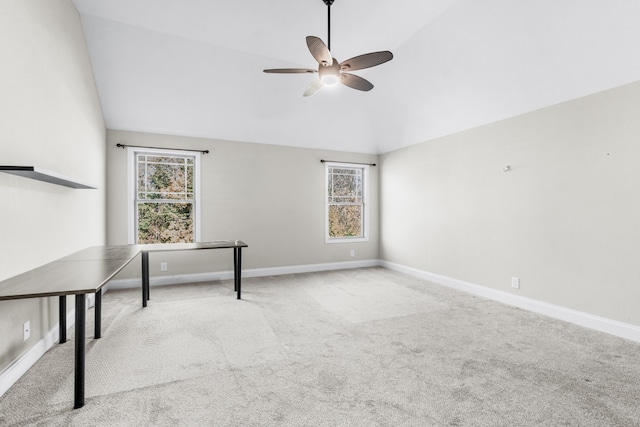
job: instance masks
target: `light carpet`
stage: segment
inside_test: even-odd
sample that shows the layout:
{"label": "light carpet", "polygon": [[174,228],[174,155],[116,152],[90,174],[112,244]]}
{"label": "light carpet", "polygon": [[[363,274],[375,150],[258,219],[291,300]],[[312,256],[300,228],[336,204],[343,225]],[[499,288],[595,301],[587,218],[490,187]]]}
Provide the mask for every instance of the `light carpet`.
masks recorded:
{"label": "light carpet", "polygon": [[381,268],[360,269],[244,279],[242,301],[235,300],[232,281],[158,287],[152,288],[148,308],[140,308],[140,290],[113,290],[103,296],[103,338],[92,340],[93,324],[87,326],[86,404],[82,409],[73,410],[73,329],[66,344],[53,346],[0,400],[0,425],[23,426],[141,426],[146,425],[287,426],[640,426],[640,344],[569,324]]}

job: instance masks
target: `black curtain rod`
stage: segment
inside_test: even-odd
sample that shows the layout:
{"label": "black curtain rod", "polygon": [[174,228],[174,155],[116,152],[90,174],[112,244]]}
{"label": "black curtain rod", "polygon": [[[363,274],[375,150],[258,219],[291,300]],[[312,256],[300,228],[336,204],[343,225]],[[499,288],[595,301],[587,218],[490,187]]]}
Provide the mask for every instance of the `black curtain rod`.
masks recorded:
{"label": "black curtain rod", "polygon": [[374,167],[377,165],[374,163],[368,163],[350,162],[343,161],[325,160],[320,160],[321,163],[329,162],[330,163],[339,163],[352,164],[375,166]]}
{"label": "black curtain rod", "polygon": [[129,145],[118,143],[117,142],[116,146],[124,149],[125,147],[142,148],[172,150],[186,151],[195,152],[199,152],[203,154],[208,154],[210,150],[204,150],[184,149],[160,147],[142,146],[133,145]]}

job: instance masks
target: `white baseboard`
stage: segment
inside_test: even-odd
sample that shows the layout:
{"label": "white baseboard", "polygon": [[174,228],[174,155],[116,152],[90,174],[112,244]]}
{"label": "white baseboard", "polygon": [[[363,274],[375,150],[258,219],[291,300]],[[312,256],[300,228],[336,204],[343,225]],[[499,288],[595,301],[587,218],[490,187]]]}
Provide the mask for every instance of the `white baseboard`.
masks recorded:
{"label": "white baseboard", "polygon": [[[242,278],[259,277],[291,274],[357,268],[374,267],[380,265],[380,261],[376,259],[371,260],[365,260],[341,262],[317,264],[300,265],[242,270]],[[150,286],[158,286],[212,281],[227,280],[233,279],[233,271],[223,271],[221,272],[215,272],[191,274],[153,277],[150,278]],[[103,288],[103,293],[110,289],[120,289],[137,288],[141,286],[141,278],[134,278],[132,279],[126,279],[114,280],[110,282]]]}
{"label": "white baseboard", "polygon": [[[59,341],[59,324],[56,324],[49,332],[34,345],[0,373],[0,397],[16,382],[52,347]],[[75,309],[72,309],[67,315],[67,328],[73,326],[75,322]]]}
{"label": "white baseboard", "polygon": [[516,295],[448,277],[381,260],[379,265],[386,268],[426,280],[438,284],[470,293],[513,306],[592,329],[637,342],[640,342],[640,327],[567,308]]}
{"label": "white baseboard", "polygon": [[300,265],[280,267],[243,270],[243,277],[259,277],[291,274],[324,271],[332,271],[346,269],[360,268],[375,267],[380,266],[380,261],[376,259],[369,260],[351,261],[330,263],[316,264]]}
{"label": "white baseboard", "polygon": [[[370,260],[264,268],[243,270],[242,277],[247,278],[357,268],[374,267],[379,266],[426,280],[441,285],[480,296],[585,327],[634,341],[640,342],[640,327],[527,298],[452,278],[386,261],[374,259]],[[41,339],[36,344],[0,373],[0,397],[40,358],[40,357],[59,340],[59,328],[57,324]],[[149,280],[151,286],[225,280],[233,279],[233,271],[154,277]],[[139,278],[112,281],[102,289],[104,293],[109,289],[137,288],[141,286]],[[75,323],[74,309],[67,315],[67,327],[71,326]]]}

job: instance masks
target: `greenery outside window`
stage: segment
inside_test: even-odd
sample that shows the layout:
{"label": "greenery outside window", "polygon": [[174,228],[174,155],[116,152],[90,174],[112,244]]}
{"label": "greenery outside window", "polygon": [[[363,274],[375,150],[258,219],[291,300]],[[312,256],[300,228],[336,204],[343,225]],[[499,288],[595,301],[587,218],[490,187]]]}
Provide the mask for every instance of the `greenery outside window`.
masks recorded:
{"label": "greenery outside window", "polygon": [[368,215],[366,200],[368,187],[368,166],[354,166],[349,164],[331,163],[325,163],[326,189],[326,243],[368,241],[367,227]]}
{"label": "greenery outside window", "polygon": [[129,241],[136,244],[195,242],[199,241],[199,196],[199,173],[200,153],[182,152],[174,150],[152,150],[130,148],[130,180],[132,184],[130,215],[130,233]]}

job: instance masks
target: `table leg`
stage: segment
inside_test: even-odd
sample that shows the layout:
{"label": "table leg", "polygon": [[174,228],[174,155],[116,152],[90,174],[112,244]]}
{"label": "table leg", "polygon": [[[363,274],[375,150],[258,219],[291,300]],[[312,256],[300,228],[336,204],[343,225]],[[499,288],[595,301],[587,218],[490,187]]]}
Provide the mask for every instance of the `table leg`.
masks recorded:
{"label": "table leg", "polygon": [[238,247],[237,250],[237,263],[235,277],[236,275],[237,287],[237,300],[241,299],[241,252],[242,248]]}
{"label": "table leg", "polygon": [[237,267],[238,260],[237,256],[238,252],[238,248],[234,248],[234,252],[233,250],[234,256],[234,290],[236,293],[238,289],[237,270],[238,270]]}
{"label": "table leg", "polygon": [[94,339],[101,338],[101,313],[102,293],[101,289],[95,293],[95,300],[94,313],[95,317],[94,324]]}
{"label": "table leg", "polygon": [[149,298],[149,253],[142,250],[142,274],[141,272],[142,278],[142,306],[145,307],[147,306],[147,302]]}
{"label": "table leg", "polygon": [[85,367],[85,294],[75,295],[75,368],[74,401],[74,408],[80,408],[84,406]]}
{"label": "table leg", "polygon": [[66,309],[66,295],[61,295],[63,296],[59,296],[59,343],[61,344],[67,342],[67,338],[66,331],[67,333],[66,316],[67,316]]}

